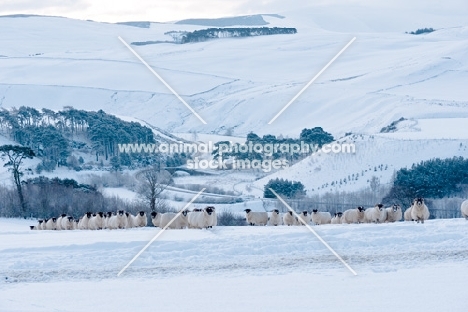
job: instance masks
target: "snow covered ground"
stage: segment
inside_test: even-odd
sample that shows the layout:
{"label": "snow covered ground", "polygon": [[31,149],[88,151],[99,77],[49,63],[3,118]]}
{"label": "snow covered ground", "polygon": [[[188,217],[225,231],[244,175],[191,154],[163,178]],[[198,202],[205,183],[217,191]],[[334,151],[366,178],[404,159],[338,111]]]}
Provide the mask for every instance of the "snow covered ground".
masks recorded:
{"label": "snow covered ground", "polygon": [[304,227],[220,227],[210,230],[168,230],[157,240],[118,278],[117,273],[160,229],[150,228],[113,231],[29,231],[30,220],[0,219],[0,311],[45,311],[120,310],[197,311],[201,310],[226,311],[252,310],[261,311],[361,311],[365,310],[394,311],[466,311],[468,304],[465,298],[468,269],[468,222],[462,219],[432,220],[423,225],[404,222],[394,224],[334,225],[315,227],[316,231],[357,271],[358,276],[354,276]]}

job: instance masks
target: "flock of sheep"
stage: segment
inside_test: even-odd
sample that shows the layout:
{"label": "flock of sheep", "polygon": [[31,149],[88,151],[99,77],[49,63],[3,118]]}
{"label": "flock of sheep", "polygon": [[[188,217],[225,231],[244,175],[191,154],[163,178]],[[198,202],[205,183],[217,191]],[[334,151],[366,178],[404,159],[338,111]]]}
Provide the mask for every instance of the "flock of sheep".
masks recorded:
{"label": "flock of sheep", "polygon": [[73,217],[63,214],[57,218],[54,217],[49,219],[39,220],[36,226],[30,226],[31,230],[89,230],[112,229],[120,229],[138,227],[143,227],[147,226],[147,217],[145,212],[141,211],[135,215],[121,210],[114,212],[109,212],[105,213],[101,212],[95,213],[87,212],[84,216],[79,219],[74,219]]}
{"label": "flock of sheep", "polygon": [[[417,198],[409,208],[403,213],[399,204],[384,208],[382,204],[378,204],[370,208],[359,207],[336,213],[332,217],[329,212],[319,212],[316,208],[310,214],[307,210],[302,212],[297,216],[290,211],[282,214],[276,209],[269,213],[265,212],[255,212],[250,209],[245,209],[247,224],[252,225],[269,225],[274,226],[283,225],[292,226],[312,223],[316,225],[327,224],[379,223],[400,221],[403,217],[405,221],[414,221],[424,223],[430,216],[429,209],[425,204],[423,198]],[[30,226],[31,230],[77,230],[124,229],[147,226],[147,215],[143,210],[134,215],[122,210],[116,212],[94,213],[88,212],[78,220],[64,214],[57,218],[39,220],[37,225]],[[171,212],[165,213],[151,212],[151,223],[156,227],[173,229],[196,228],[200,229],[213,227],[217,225],[217,217],[215,207],[210,206],[203,209],[186,210],[179,214]],[[468,220],[468,199],[461,204],[461,212],[463,217]]]}

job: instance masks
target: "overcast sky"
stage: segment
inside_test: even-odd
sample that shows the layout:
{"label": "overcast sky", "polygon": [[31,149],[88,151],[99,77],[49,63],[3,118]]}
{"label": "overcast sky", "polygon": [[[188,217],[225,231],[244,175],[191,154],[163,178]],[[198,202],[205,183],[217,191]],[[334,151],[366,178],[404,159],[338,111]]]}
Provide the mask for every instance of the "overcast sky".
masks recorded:
{"label": "overcast sky", "polygon": [[287,11],[295,6],[316,5],[324,5],[350,3],[367,6],[392,7],[399,7],[403,9],[424,9],[430,6],[432,10],[451,11],[468,10],[468,0],[255,0],[251,1],[243,0],[109,0],[0,0],[0,15],[15,14],[30,14],[64,16],[74,18],[108,22],[127,21],[173,21],[187,18],[202,17],[211,18],[227,16],[261,13],[279,13]]}

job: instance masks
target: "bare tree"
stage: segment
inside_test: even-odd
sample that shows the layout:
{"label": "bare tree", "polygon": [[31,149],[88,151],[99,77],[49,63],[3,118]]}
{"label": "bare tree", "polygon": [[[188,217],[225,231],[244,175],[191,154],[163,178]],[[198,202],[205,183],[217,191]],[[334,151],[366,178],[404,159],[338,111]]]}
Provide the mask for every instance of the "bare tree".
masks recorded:
{"label": "bare tree", "polygon": [[152,167],[139,171],[136,175],[137,180],[138,178],[139,183],[138,192],[144,201],[150,205],[151,211],[156,211],[159,206],[165,204],[161,202],[160,194],[173,182],[171,174],[167,170],[161,169],[159,171],[157,167]]}
{"label": "bare tree", "polygon": [[8,160],[4,165],[4,167],[10,167],[9,169],[13,175],[14,182],[16,186],[23,215],[26,214],[27,210],[26,204],[23,193],[22,188],[21,181],[21,177],[23,174],[21,167],[22,161],[25,159],[32,159],[35,155],[33,151],[29,147],[25,147],[17,145],[4,145],[0,147],[0,155],[2,159],[6,159]]}

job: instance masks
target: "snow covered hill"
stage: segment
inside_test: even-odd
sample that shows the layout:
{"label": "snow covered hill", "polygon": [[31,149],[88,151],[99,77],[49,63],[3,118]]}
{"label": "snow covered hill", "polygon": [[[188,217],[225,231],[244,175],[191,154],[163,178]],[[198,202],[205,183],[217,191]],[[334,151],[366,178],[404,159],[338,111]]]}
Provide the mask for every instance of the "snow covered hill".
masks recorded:
{"label": "snow covered hill", "polygon": [[[164,32],[200,29],[204,26],[151,23],[149,28],[48,17],[0,18],[0,31],[2,43],[0,47],[0,107],[10,107],[24,105],[60,109],[66,105],[89,110],[100,108],[107,112],[141,119],[168,131],[216,133],[227,127],[233,128],[236,135],[244,135],[249,132],[294,135],[306,127],[321,126],[338,136],[347,132],[374,133],[398,118],[468,117],[466,94],[462,87],[468,83],[467,65],[468,27],[456,14],[434,11],[429,14],[415,13],[412,23],[408,13],[370,8],[365,14],[357,7],[350,7],[345,18],[332,7],[319,9],[308,7],[285,12],[284,19],[264,15],[270,26],[297,27],[298,34],[238,39],[226,39],[186,45],[161,44],[134,47],[137,52],[181,94],[208,123],[205,127],[122,45],[116,36],[121,36],[128,42],[166,39]],[[354,35],[357,41],[272,126],[267,123]],[[436,32],[417,36],[404,33],[419,27],[435,27]],[[400,22],[396,24],[392,20],[399,14]]]}

